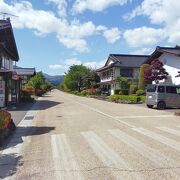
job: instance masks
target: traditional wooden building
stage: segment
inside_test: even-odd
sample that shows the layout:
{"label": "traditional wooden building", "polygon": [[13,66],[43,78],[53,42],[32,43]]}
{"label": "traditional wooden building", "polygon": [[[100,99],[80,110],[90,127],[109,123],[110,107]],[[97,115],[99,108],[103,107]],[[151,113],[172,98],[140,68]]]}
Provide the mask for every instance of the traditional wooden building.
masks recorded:
{"label": "traditional wooden building", "polygon": [[28,83],[28,82],[32,77],[36,75],[36,69],[34,68],[26,68],[15,66],[14,65],[14,70],[17,74],[19,76],[22,78],[22,84],[24,84]]}
{"label": "traditional wooden building", "polygon": [[149,56],[145,55],[137,55],[119,54],[110,54],[104,66],[99,69],[97,69],[98,74],[100,77],[100,85],[101,89],[105,89],[107,91],[111,94],[114,94],[114,90],[120,88],[116,80],[117,77],[125,77],[130,80],[132,80],[138,83],[139,73],[140,67],[145,61]]}
{"label": "traditional wooden building", "polygon": [[21,79],[13,69],[13,63],[18,61],[19,57],[17,48],[10,20],[9,18],[5,20],[0,20],[0,107],[4,107],[12,104],[16,104],[20,101],[21,85]]}

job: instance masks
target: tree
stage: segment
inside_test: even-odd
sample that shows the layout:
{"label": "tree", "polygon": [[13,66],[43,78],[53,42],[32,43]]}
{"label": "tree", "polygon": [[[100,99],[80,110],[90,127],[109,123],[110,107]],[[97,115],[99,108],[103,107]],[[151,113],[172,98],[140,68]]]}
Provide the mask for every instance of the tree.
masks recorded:
{"label": "tree", "polygon": [[144,73],[144,81],[148,83],[152,83],[154,80],[156,84],[157,82],[158,84],[159,80],[167,79],[168,74],[163,66],[163,63],[157,59],[156,59],[152,61],[150,66],[147,68],[146,69]]}
{"label": "tree", "polygon": [[127,78],[121,77],[117,77],[116,81],[119,85],[121,90],[122,89],[128,89],[129,88],[129,84]]}
{"label": "tree", "polygon": [[100,78],[95,70],[91,69],[90,68],[88,73],[84,78],[84,86],[87,88],[97,88],[98,86],[99,81],[100,83]]}
{"label": "tree", "polygon": [[64,83],[66,87],[70,90],[74,91],[76,90],[80,91],[81,89],[85,84],[85,80],[84,80],[87,75],[88,73],[89,75],[90,70],[86,67],[82,65],[74,65],[70,67],[67,74],[65,75],[64,79]]}
{"label": "tree", "polygon": [[144,73],[146,69],[151,65],[147,64],[143,64],[142,66],[141,64],[139,75],[138,89],[140,89],[144,90],[146,85],[146,82],[144,80]]}
{"label": "tree", "polygon": [[65,90],[75,91],[79,91],[80,92],[82,88],[86,88],[87,89],[92,87],[96,87],[97,83],[100,82],[100,79],[95,70],[90,69],[85,66],[81,65],[74,65],[70,67],[67,73],[64,78],[64,82],[62,86],[61,84],[61,88]]}
{"label": "tree", "polygon": [[35,89],[40,89],[41,86],[45,84],[46,81],[44,77],[42,72],[38,72],[35,76],[31,78],[31,79],[28,83],[27,85],[33,87]]}

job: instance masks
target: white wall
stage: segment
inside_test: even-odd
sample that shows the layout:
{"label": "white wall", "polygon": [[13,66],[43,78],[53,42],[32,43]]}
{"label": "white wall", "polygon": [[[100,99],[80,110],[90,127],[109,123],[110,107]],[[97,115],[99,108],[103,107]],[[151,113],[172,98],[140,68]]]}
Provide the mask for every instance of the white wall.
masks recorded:
{"label": "white wall", "polygon": [[178,56],[176,56],[172,54],[166,53],[164,53],[158,58],[162,63],[163,61],[164,67],[171,77],[173,85],[174,84],[179,85],[180,83],[180,77],[178,78],[174,77],[178,75],[178,71],[180,71],[180,57]]}
{"label": "white wall", "polygon": [[114,78],[116,78],[120,76],[120,67],[115,67],[114,70]]}

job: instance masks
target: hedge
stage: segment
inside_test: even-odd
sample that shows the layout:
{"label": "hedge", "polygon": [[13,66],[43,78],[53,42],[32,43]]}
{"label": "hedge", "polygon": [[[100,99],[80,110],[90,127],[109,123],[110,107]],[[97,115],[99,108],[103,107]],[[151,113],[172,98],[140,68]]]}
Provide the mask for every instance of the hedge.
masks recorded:
{"label": "hedge", "polygon": [[108,97],[109,100],[115,102],[120,102],[129,103],[133,103],[144,102],[145,100],[145,96],[141,96],[129,95],[112,95]]}
{"label": "hedge", "polygon": [[115,95],[128,95],[129,93],[129,89],[115,89],[114,92]]}

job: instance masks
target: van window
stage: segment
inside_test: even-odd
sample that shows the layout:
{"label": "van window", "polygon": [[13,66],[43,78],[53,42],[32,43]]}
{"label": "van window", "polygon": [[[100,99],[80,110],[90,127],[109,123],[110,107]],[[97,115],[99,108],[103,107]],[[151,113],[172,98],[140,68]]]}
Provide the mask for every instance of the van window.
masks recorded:
{"label": "van window", "polygon": [[176,90],[177,94],[180,94],[180,87],[176,87]]}
{"label": "van window", "polygon": [[166,92],[169,93],[177,94],[176,87],[171,86],[167,86],[166,88]]}
{"label": "van window", "polygon": [[147,88],[147,92],[155,92],[156,90],[156,85],[148,85]]}
{"label": "van window", "polygon": [[158,92],[160,93],[164,93],[165,91],[165,90],[164,86],[158,86]]}

